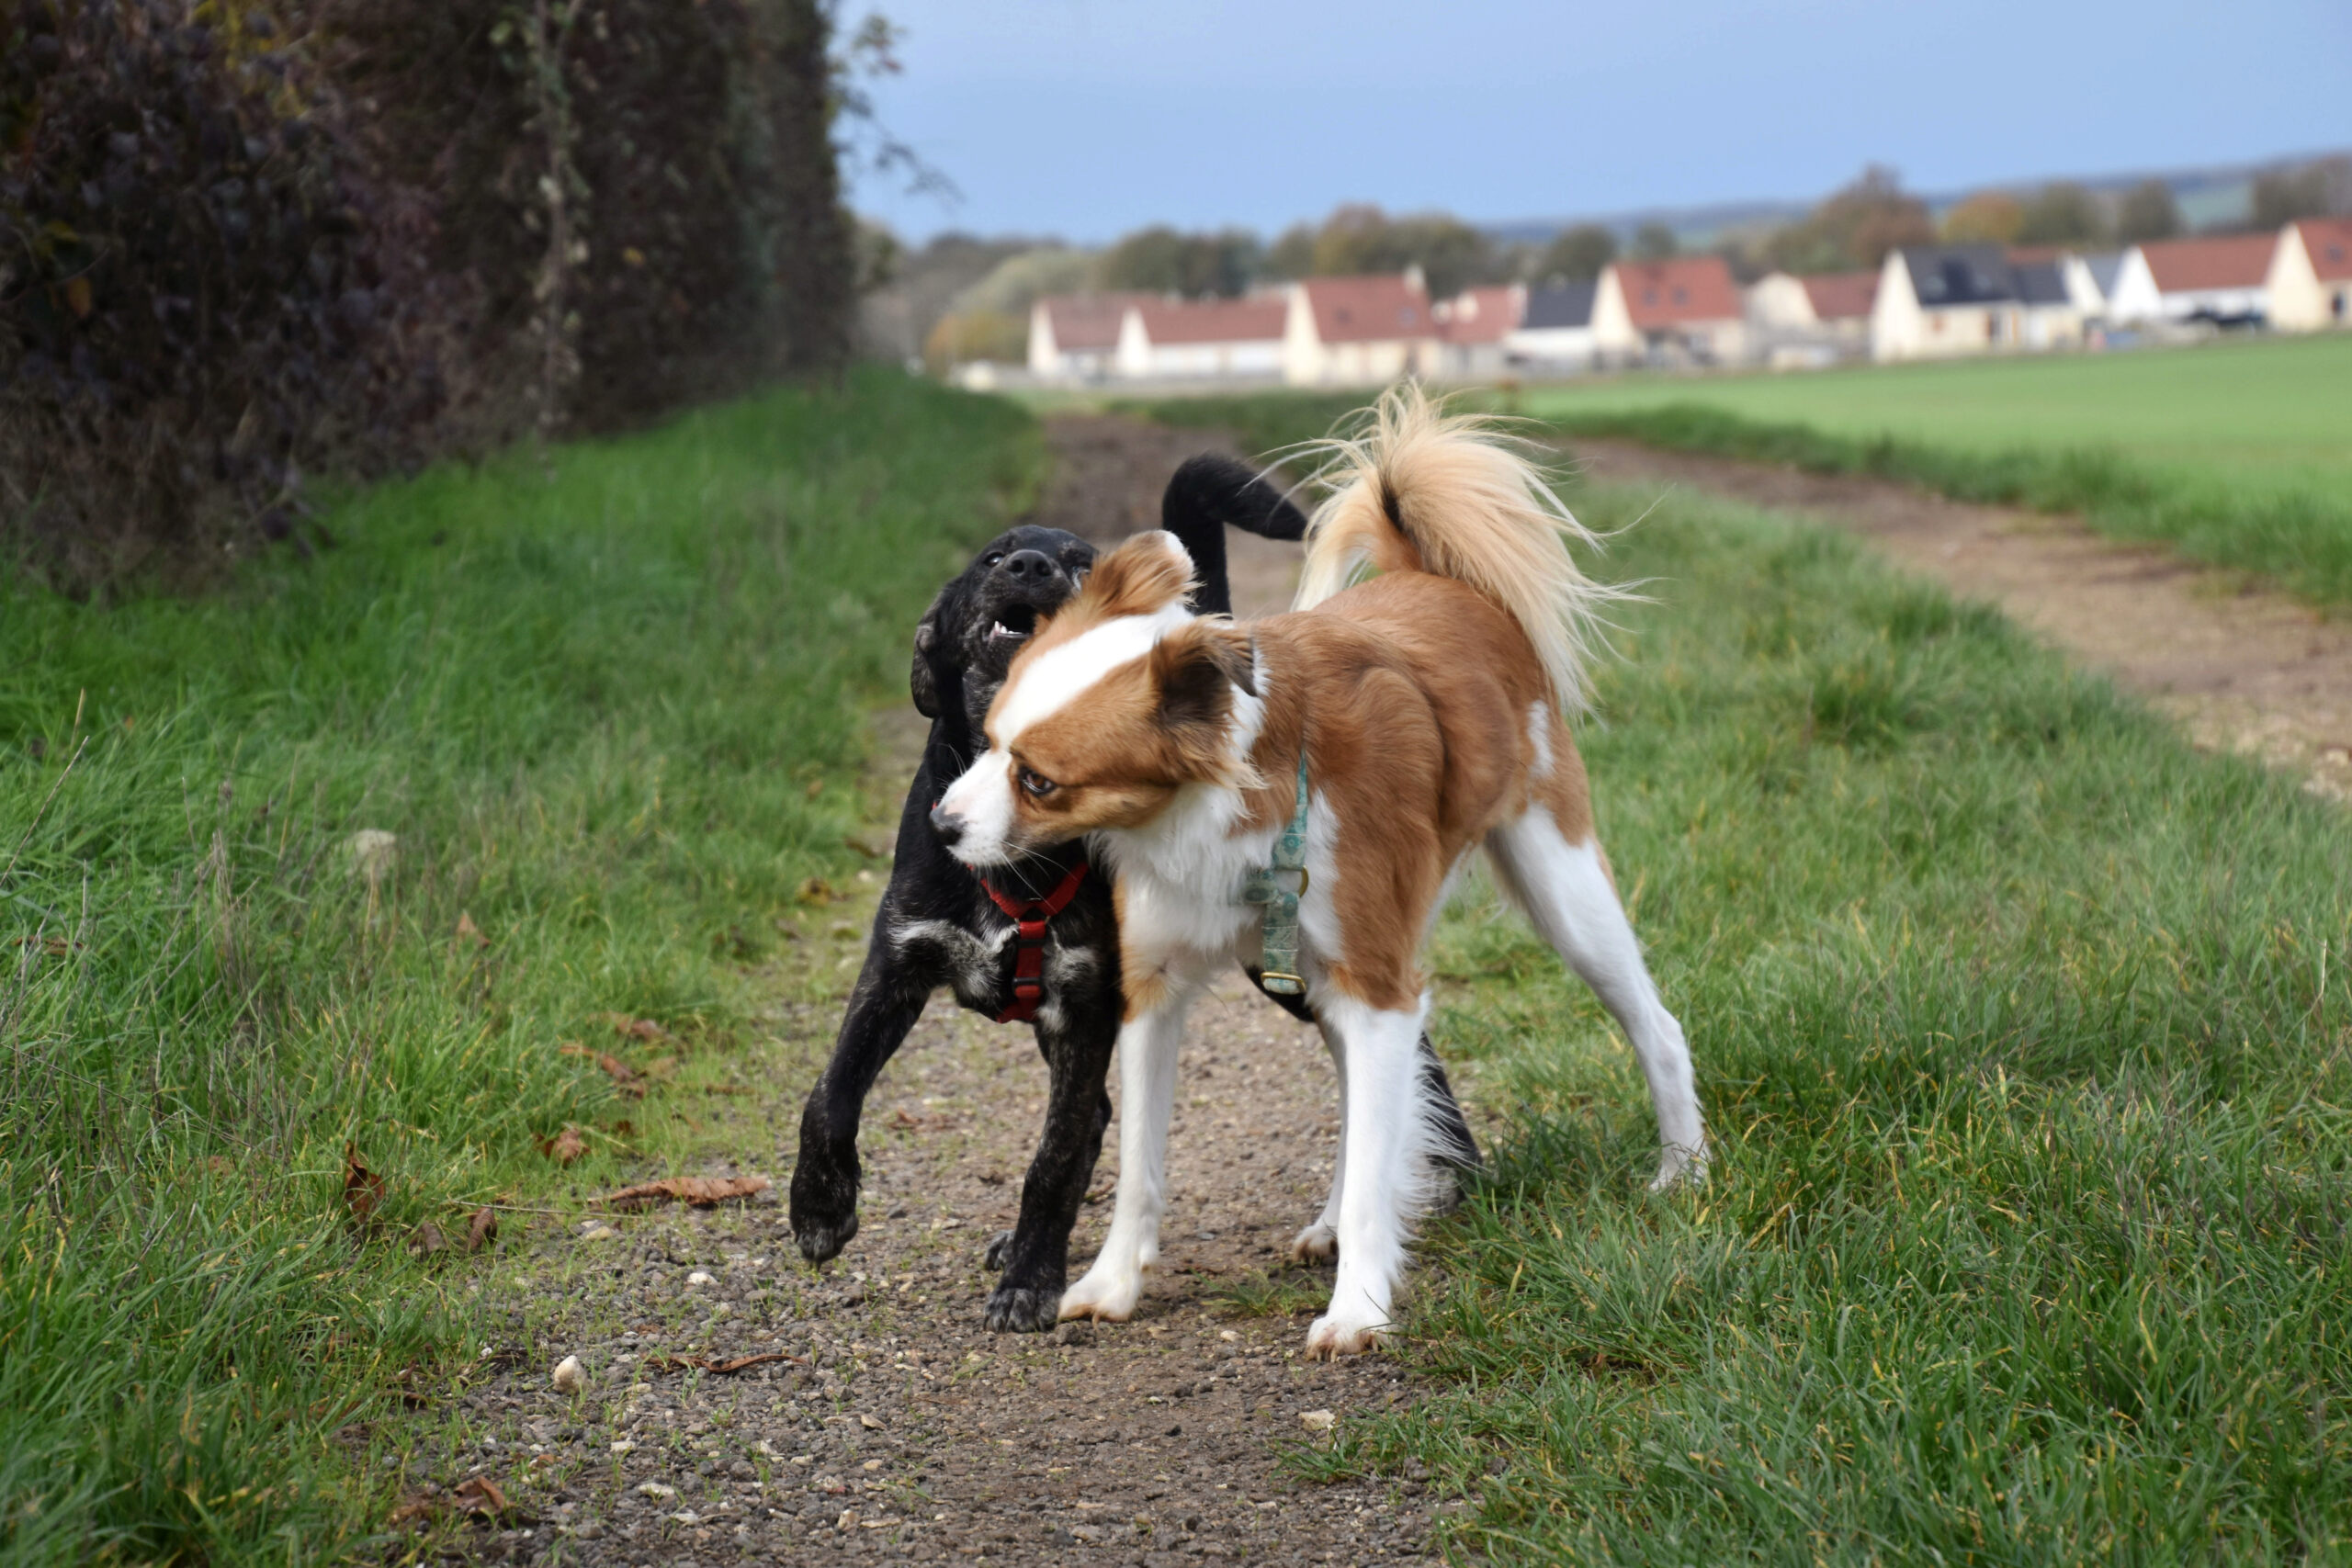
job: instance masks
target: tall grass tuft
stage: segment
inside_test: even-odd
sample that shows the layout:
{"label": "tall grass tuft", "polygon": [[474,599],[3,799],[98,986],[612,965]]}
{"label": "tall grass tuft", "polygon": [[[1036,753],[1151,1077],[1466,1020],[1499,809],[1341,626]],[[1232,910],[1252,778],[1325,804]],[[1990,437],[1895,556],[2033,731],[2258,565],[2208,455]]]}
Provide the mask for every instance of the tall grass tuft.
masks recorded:
{"label": "tall grass tuft", "polygon": [[[305,565],[266,563],[217,598],[89,604],[0,585],[0,1555],[17,1562],[329,1557],[353,1541],[401,1480],[393,1411],[493,1345],[447,1253],[416,1259],[401,1245],[425,1221],[458,1238],[472,1208],[610,1178],[629,1137],[607,1079],[559,1045],[609,1031],[605,1012],[658,1020],[688,1052],[718,1050],[755,1024],[743,969],[769,950],[808,878],[843,875],[862,703],[904,678],[906,628],[973,538],[995,528],[1035,479],[1034,427],[1011,407],[868,373],[832,391],[786,391],[698,413],[656,434],[427,475],[352,497],[327,519],[343,546]],[[345,1145],[386,1180],[381,1208],[362,1223],[344,1201]],[[547,1163],[539,1142],[577,1124],[590,1151],[569,1173]]]}

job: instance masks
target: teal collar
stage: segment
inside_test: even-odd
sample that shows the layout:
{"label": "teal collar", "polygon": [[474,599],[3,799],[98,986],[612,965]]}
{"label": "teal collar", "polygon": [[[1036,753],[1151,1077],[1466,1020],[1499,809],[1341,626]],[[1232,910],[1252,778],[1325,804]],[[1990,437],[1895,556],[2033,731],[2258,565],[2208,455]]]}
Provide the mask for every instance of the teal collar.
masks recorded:
{"label": "teal collar", "polygon": [[[1261,986],[1271,995],[1302,997],[1306,987],[1299,970],[1299,904],[1309,885],[1306,861],[1308,805],[1308,773],[1306,749],[1301,743],[1295,811],[1274,843],[1270,865],[1250,870],[1242,894],[1243,904],[1264,907]],[[1295,889],[1285,885],[1287,873],[1296,873]]]}

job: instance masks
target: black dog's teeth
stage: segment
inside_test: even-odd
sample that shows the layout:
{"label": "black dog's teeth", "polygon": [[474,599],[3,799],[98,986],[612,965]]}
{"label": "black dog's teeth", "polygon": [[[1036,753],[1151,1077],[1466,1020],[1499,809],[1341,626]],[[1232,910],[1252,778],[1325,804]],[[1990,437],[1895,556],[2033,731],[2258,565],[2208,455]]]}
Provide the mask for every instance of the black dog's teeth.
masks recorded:
{"label": "black dog's teeth", "polygon": [[989,634],[991,639],[1003,638],[1017,640],[1023,638],[1027,634],[1011,628],[1001,620],[993,623]]}

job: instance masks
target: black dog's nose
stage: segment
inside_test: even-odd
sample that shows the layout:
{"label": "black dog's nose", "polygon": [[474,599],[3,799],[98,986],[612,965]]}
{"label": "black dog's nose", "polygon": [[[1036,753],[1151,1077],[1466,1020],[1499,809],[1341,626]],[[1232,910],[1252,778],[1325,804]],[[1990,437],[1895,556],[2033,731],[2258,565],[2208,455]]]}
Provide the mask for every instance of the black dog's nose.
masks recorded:
{"label": "black dog's nose", "polygon": [[1037,549],[1023,549],[1007,556],[1000,564],[999,570],[1008,574],[1017,581],[1030,585],[1044,584],[1057,574],[1057,569],[1051,558]]}
{"label": "black dog's nose", "polygon": [[964,823],[961,818],[946,813],[942,806],[934,806],[929,815],[929,821],[934,832],[944,844],[951,849],[959,841],[964,830]]}

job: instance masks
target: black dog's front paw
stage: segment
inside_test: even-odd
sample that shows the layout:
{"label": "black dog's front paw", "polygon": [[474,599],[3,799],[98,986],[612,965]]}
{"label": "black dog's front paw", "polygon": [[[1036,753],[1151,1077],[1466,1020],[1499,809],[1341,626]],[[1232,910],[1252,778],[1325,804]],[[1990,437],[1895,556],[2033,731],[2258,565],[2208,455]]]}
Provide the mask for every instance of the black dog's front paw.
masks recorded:
{"label": "black dog's front paw", "polygon": [[1006,1265],[1015,1232],[1009,1229],[997,1233],[989,1243],[984,1255],[983,1266],[986,1270],[993,1272],[1001,1271]]}
{"label": "black dog's front paw", "polygon": [[1035,1333],[1051,1331],[1057,1325],[1062,1292],[1060,1288],[1046,1289],[1007,1286],[1000,1286],[989,1298],[983,1316],[987,1327],[995,1332]]}
{"label": "black dog's front paw", "polygon": [[796,1214],[792,1224],[802,1256],[812,1264],[821,1264],[836,1257],[857,1235],[860,1226],[857,1213],[854,1210],[837,1220],[818,1220]]}

